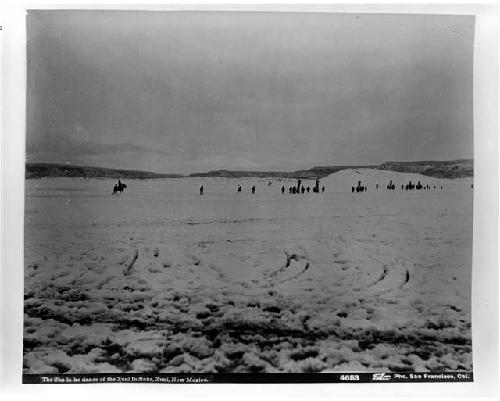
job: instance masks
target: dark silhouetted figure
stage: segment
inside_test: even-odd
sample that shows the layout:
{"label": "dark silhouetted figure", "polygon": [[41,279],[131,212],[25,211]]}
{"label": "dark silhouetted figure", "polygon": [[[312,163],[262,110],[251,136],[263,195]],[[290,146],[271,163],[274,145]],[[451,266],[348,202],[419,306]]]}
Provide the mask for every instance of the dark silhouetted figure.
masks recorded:
{"label": "dark silhouetted figure", "polygon": [[252,186],[252,190],[251,188],[252,192],[253,195],[255,192],[255,186]]}
{"label": "dark silhouetted figure", "polygon": [[355,187],[353,185],[352,189],[352,193],[356,192],[355,191]]}
{"label": "dark silhouetted figure", "polygon": [[356,188],[356,192],[361,192],[365,191],[365,187],[361,185],[361,181],[358,181],[358,184]]}
{"label": "dark silhouetted figure", "polygon": [[378,189],[378,182],[376,185],[376,189]]}
{"label": "dark silhouetted figure", "polygon": [[298,180],[296,189],[296,193],[299,194],[301,193],[301,182],[302,182],[299,178]]}
{"label": "dark silhouetted figure", "polygon": [[241,193],[242,190],[241,185],[238,185],[238,189],[237,192],[240,193]]}
{"label": "dark silhouetted figure", "polygon": [[305,192],[305,188],[303,187],[301,187],[301,193],[304,194]]}
{"label": "dark silhouetted figure", "polygon": [[121,183],[120,179],[118,182],[118,184],[114,185],[114,186],[113,190],[112,195],[114,195],[118,193],[123,193],[124,188],[127,188],[126,184]]}
{"label": "dark silhouetted figure", "polygon": [[320,182],[318,178],[317,180],[316,178],[315,187],[313,187],[313,192],[318,193],[319,193],[319,186]]}
{"label": "dark silhouetted figure", "polygon": [[285,188],[286,187],[282,186],[281,191],[282,194],[284,194],[285,190]]}
{"label": "dark silhouetted figure", "polygon": [[292,187],[289,187],[289,194],[292,194]]}
{"label": "dark silhouetted figure", "polygon": [[322,188],[322,193],[324,193],[325,189],[324,185]]}
{"label": "dark silhouetted figure", "polygon": [[204,189],[202,185],[200,188],[200,195],[204,195],[203,194]]}
{"label": "dark silhouetted figure", "polygon": [[408,181],[410,182],[406,185],[405,189],[408,190],[413,190],[415,187],[414,183],[413,185],[411,181]]}
{"label": "dark silhouetted figure", "polygon": [[404,185],[401,185],[401,190],[405,189],[404,188]]}
{"label": "dark silhouetted figure", "polygon": [[310,187],[308,185],[307,189],[307,193],[311,192],[310,191]]}

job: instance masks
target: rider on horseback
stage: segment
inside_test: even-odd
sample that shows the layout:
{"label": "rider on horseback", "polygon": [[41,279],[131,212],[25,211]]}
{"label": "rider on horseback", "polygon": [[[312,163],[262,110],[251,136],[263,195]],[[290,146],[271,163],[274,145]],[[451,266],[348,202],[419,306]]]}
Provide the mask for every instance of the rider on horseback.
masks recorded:
{"label": "rider on horseback", "polygon": [[115,185],[113,191],[112,195],[119,193],[117,192],[123,193],[123,189],[127,187],[125,183],[124,185],[121,181],[122,180],[118,180],[118,184]]}

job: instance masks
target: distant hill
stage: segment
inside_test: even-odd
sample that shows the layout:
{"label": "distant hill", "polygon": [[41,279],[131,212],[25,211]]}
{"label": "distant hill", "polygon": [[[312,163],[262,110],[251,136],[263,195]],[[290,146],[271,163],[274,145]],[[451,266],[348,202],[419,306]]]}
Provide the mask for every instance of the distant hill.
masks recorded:
{"label": "distant hill", "polygon": [[[316,179],[324,178],[329,175],[345,169],[357,169],[364,168],[414,173],[440,178],[460,178],[473,176],[473,160],[469,159],[464,160],[444,161],[387,162],[377,165],[347,166],[320,166],[309,169],[290,172],[218,170],[201,173],[192,173],[188,177],[260,178]],[[113,169],[96,167],[43,163],[26,163],[26,178],[57,177],[68,177],[142,179],[167,178],[178,178],[186,176],[179,174],[164,174],[142,171]]]}
{"label": "distant hill", "polygon": [[283,172],[261,171],[243,171],[221,170],[217,170],[201,173],[194,173],[190,174],[190,177],[213,177],[236,178],[254,177],[261,178],[301,178],[296,175],[300,172]]}
{"label": "distant hill", "polygon": [[222,170],[211,171],[203,173],[194,173],[190,174],[190,177],[214,177],[237,178],[249,178],[253,177],[262,178],[278,178],[301,179],[311,179],[322,178],[341,170],[357,168],[377,168],[377,166],[327,166],[325,167],[317,167],[307,170],[301,170],[290,172],[280,172],[258,171],[244,171]]}
{"label": "distant hill", "polygon": [[106,168],[60,164],[42,163],[26,163],[25,177],[28,179],[32,178],[53,177],[78,177],[93,178],[138,179],[171,178],[183,177],[181,174],[160,174],[151,172],[131,170],[112,169]]}
{"label": "distant hill", "polygon": [[405,162],[386,162],[380,165],[377,169],[386,170],[390,170],[400,172],[404,172],[415,173],[427,176],[430,176],[438,178],[454,178],[473,177],[473,159],[461,159],[463,160],[445,161],[427,161]]}

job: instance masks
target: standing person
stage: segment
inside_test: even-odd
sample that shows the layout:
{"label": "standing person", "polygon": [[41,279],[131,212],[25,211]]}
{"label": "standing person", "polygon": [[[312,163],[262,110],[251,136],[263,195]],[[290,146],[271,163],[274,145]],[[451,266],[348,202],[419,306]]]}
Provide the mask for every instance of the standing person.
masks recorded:
{"label": "standing person", "polygon": [[238,185],[238,188],[237,193],[241,193],[241,189],[242,191],[241,186],[242,185]]}
{"label": "standing person", "polygon": [[284,184],[281,189],[281,193],[284,194],[285,190]]}
{"label": "standing person", "polygon": [[310,191],[310,186],[308,186],[307,189],[307,193],[311,192]]}
{"label": "standing person", "polygon": [[320,182],[319,179],[316,179],[315,187],[313,187],[313,192],[318,193],[319,193],[320,188],[319,187]]}
{"label": "standing person", "polygon": [[204,192],[203,184],[200,188],[200,195],[203,195],[203,190]]}
{"label": "standing person", "polygon": [[324,193],[325,189],[324,185],[322,188],[322,193]]}
{"label": "standing person", "polygon": [[255,192],[255,186],[256,185],[252,186],[252,194],[256,193]]}

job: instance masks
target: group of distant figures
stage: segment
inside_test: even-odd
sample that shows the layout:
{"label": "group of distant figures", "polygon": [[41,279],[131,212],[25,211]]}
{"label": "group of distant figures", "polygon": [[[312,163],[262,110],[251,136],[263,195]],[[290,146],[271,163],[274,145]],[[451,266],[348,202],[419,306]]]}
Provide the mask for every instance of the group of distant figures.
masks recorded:
{"label": "group of distant figures", "polygon": [[[311,190],[310,186],[304,187],[301,180],[298,180],[297,184],[296,186],[292,186],[288,188],[288,193],[291,194],[304,194],[305,192],[309,193]],[[315,185],[312,189],[312,192],[316,193],[320,193],[320,183],[318,179],[317,179],[315,183]],[[285,186],[282,186],[281,191],[283,195],[285,192]],[[321,193],[324,193],[325,189],[324,185],[321,189]]]}
{"label": "group of distant figures", "polygon": [[[254,184],[251,188],[252,195],[253,194],[255,194],[256,188]],[[241,185],[238,185],[237,194],[238,192],[238,194],[242,192],[242,188]]]}
{"label": "group of distant figures", "polygon": [[[311,190],[310,186],[304,187],[302,184],[302,180],[299,179],[296,186],[292,186],[288,188],[289,194],[304,194],[305,192],[309,193]],[[319,180],[316,180],[315,186],[312,189],[315,194],[320,192]],[[204,188],[202,184],[199,190],[200,195],[204,195]],[[252,195],[256,193],[256,187],[254,184],[251,188]],[[237,192],[239,195],[242,191],[241,185],[238,185]],[[281,188],[281,193],[284,194],[285,192],[285,188],[284,184]],[[326,187],[322,186],[321,189],[321,193],[324,193]],[[269,181],[268,186],[272,185]]]}
{"label": "group of distant figures", "polygon": [[[422,185],[420,181],[416,184],[415,184],[410,181],[406,184],[401,184],[401,190],[427,190],[436,189],[435,184],[431,189],[431,185],[428,184]],[[361,181],[359,181],[356,187],[352,186],[352,193],[357,192],[365,192],[368,190],[367,186],[361,184]],[[388,190],[395,190],[396,186],[391,179],[387,187]],[[376,184],[376,189],[378,189],[380,185]],[[443,189],[442,184],[439,189],[441,190]],[[472,184],[471,187],[472,189]]]}
{"label": "group of distant figures", "polygon": [[[427,190],[436,189],[435,184],[432,189],[430,184],[422,185],[419,180],[416,185],[410,181],[406,184],[401,184],[401,190]],[[288,194],[300,194],[309,193],[311,190],[310,186],[304,187],[302,184],[302,180],[299,179],[296,186],[292,186],[288,188]],[[114,185],[113,191],[111,195],[122,193],[127,186],[118,179],[118,183]],[[359,181],[356,187],[352,186],[352,193],[357,192],[365,192],[369,189],[366,185],[362,185],[361,181]],[[315,184],[311,191],[315,193],[320,193],[320,181],[317,178]],[[388,190],[395,190],[395,185],[391,179],[387,187]],[[202,184],[199,189],[200,195],[204,195],[204,188]],[[251,188],[251,193],[255,195],[256,187],[254,184]],[[238,184],[237,192],[238,194],[242,192],[242,187]],[[284,184],[281,188],[281,193],[285,194],[285,187]],[[324,193],[326,187],[322,186],[321,189],[321,193]],[[378,189],[380,185],[376,184],[376,189]],[[443,189],[442,184],[439,189]],[[267,185],[271,185],[270,181]],[[470,188],[473,188],[472,183]]]}

